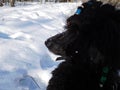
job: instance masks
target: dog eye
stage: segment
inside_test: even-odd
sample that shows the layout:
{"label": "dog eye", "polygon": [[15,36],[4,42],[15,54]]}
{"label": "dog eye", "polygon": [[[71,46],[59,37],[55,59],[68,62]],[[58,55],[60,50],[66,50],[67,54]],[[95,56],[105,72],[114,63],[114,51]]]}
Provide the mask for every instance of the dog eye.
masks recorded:
{"label": "dog eye", "polygon": [[67,21],[67,26],[70,26],[71,24],[70,20],[68,23]]}

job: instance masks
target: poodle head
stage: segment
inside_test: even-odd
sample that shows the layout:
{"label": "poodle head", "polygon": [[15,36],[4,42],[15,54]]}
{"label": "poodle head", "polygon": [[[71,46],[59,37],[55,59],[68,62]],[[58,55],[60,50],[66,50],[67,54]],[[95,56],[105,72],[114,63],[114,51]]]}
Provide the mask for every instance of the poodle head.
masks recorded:
{"label": "poodle head", "polygon": [[[82,7],[78,7],[77,11],[78,10],[80,10],[79,13],[77,12],[66,20],[66,27],[65,25],[66,30],[67,31],[65,31],[50,38],[46,41],[45,40],[45,44],[51,52],[55,54],[60,55],[65,58],[66,56],[67,58],[67,51],[66,51],[69,45],[70,45],[76,41],[76,40],[81,37],[79,37],[82,30],[83,30],[83,26],[84,26],[90,23],[91,22],[89,22],[92,17],[94,17],[94,12],[90,12],[88,11],[93,11],[102,3],[98,2],[97,3],[95,2],[91,2],[87,3],[84,3]],[[91,14],[91,16],[90,16],[86,14]],[[91,3],[94,3],[92,6]],[[83,9],[84,6],[84,11]]]}
{"label": "poodle head", "polygon": [[82,61],[89,60],[87,59],[93,60],[94,63],[103,62],[103,60],[108,60],[108,62],[112,63],[114,59],[118,59],[119,43],[119,34],[120,26],[119,28],[120,22],[119,24],[120,20],[119,14],[120,16],[120,11],[117,11],[114,7],[114,6],[107,4],[102,4],[101,2],[97,2],[93,0],[82,4],[82,6],[78,8],[75,14],[69,17],[66,21],[66,25],[65,27],[66,29],[67,30],[50,38],[45,41],[45,44],[50,51],[55,54],[62,56],[62,59],[69,60],[69,59],[72,60],[71,58],[75,58],[77,60],[79,57],[79,60],[84,60]]}

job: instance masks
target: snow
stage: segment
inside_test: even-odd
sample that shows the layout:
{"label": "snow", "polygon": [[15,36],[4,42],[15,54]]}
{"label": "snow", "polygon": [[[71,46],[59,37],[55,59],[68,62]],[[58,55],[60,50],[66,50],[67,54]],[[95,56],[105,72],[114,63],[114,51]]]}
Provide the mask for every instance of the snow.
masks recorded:
{"label": "snow", "polygon": [[10,7],[8,6],[0,7],[0,58],[0,90],[46,90],[46,87],[51,76],[51,71],[55,69],[56,67],[60,62],[56,62],[55,59],[57,56],[48,51],[48,50],[44,44],[45,40],[50,37],[54,35],[63,31],[64,31],[63,26],[64,28],[66,18],[73,14],[75,12],[76,8],[81,3],[50,3],[42,4],[35,2],[37,3],[31,3],[23,5],[16,5],[16,7]]}

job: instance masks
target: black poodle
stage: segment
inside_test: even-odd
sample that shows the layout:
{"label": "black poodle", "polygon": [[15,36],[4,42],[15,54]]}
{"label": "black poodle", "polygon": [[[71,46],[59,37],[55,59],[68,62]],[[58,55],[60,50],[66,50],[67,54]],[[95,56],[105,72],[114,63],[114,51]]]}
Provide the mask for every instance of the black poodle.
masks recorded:
{"label": "black poodle", "polygon": [[120,90],[120,38],[120,10],[118,10],[113,6],[109,4],[103,4],[103,3],[99,1],[92,0],[82,4],[82,6],[78,8],[75,14],[70,17],[66,20],[66,27],[65,25],[66,30],[62,33],[56,35],[48,39],[45,43],[48,49],[53,53],[62,56],[57,59],[58,60],[63,59],[65,60],[61,63],[59,65],[52,73],[52,75],[53,75],[48,84],[47,90]]}

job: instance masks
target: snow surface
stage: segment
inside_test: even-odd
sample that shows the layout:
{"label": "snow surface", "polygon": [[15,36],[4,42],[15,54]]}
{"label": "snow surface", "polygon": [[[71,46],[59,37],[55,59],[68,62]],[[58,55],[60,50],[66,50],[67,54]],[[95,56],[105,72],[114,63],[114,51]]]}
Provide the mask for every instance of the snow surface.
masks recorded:
{"label": "snow surface", "polygon": [[0,7],[0,90],[46,90],[46,87],[51,76],[51,71],[61,62],[58,62],[54,61],[57,56],[48,51],[48,50],[44,44],[44,41],[48,38],[54,35],[63,31],[64,31],[63,26],[64,28],[66,18],[70,16],[70,15],[74,13],[77,7],[81,3],[56,3],[58,4],[52,3],[42,4],[35,2],[37,3],[30,3],[23,6],[19,5],[15,7],[3,6],[5,7]]}

